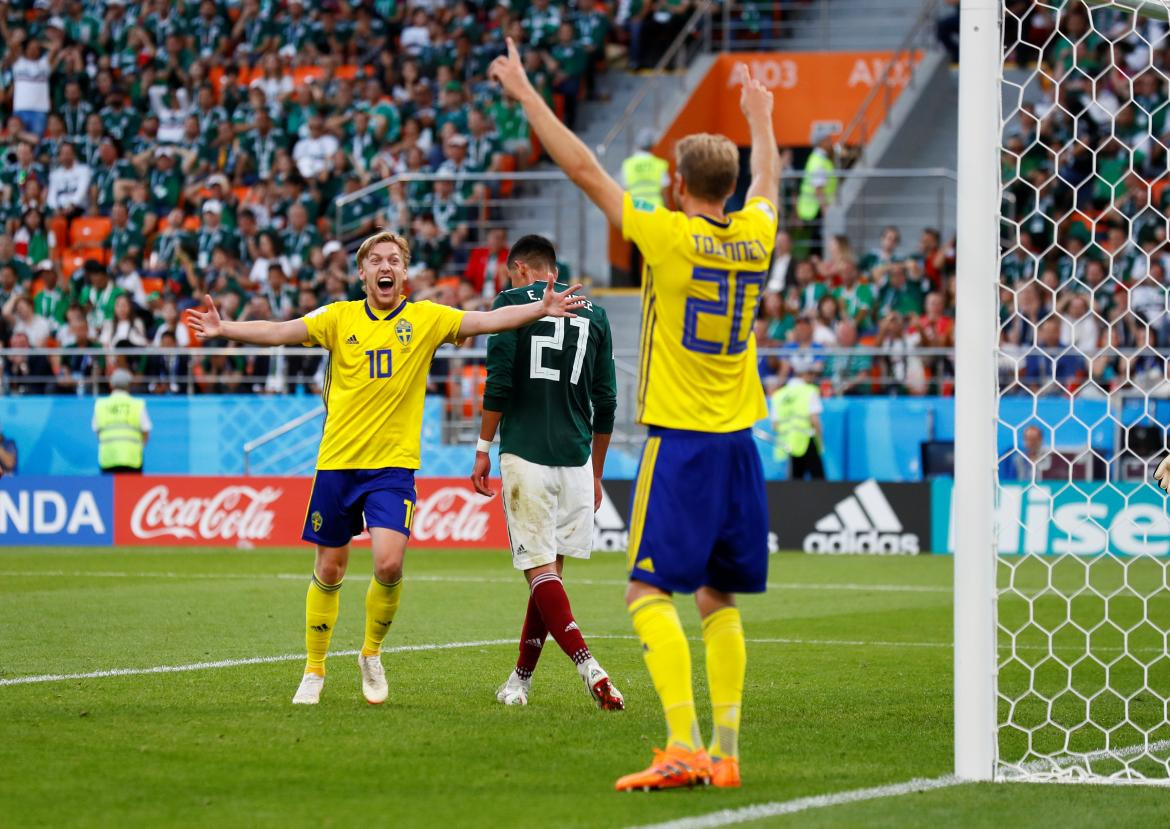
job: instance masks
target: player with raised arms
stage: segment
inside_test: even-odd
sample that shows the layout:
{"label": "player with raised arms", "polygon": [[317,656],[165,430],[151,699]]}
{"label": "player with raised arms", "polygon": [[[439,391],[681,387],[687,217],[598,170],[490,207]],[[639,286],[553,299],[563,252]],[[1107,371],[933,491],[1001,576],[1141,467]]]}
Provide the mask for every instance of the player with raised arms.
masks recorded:
{"label": "player with raised arms", "polygon": [[[768,559],[768,523],[761,461],[750,430],[768,412],[757,370],[753,324],[776,233],[780,162],[772,121],[772,94],[740,64],[740,106],[751,132],[751,180],[743,210],[726,214],[723,206],[735,189],[739,168],[738,148],[726,137],[707,134],[688,135],[675,146],[677,169],[672,180],[678,212],[634,200],[610,177],[588,148],[558,120],[528,79],[515,46],[509,38],[507,55],[495,59],[488,74],[522,104],[531,127],[555,162],[643,254],[645,265],[637,413],[639,421],[649,427],[633,497],[628,558],[630,572],[626,601],[650,673],[664,709],[668,730],[667,746],[645,770],[618,779],[617,790],[673,788],[706,781],[728,787],[739,786],[738,737],[746,659],[744,633],[733,594],[765,591]],[[695,713],[689,647],[671,594],[693,592],[701,618],[715,730],[709,751],[702,745]]]}
{"label": "player with raised arms", "polygon": [[[486,380],[480,437],[470,479],[477,491],[491,497],[489,448],[499,429],[503,499],[514,566],[523,572],[530,588],[516,667],[497,692],[497,700],[508,705],[527,705],[532,676],[549,633],[576,666],[586,688],[602,710],[623,710],[625,700],[591,652],[574,617],[562,580],[564,557],[588,559],[593,545],[594,513],[601,503],[601,478],[616,413],[616,386],[610,326],[604,309],[587,300],[574,319],[544,318],[526,327],[493,335],[488,343]],[[505,260],[513,287],[498,294],[493,307],[540,303],[549,281],[557,276],[555,247],[544,237],[529,235],[516,241]]]}
{"label": "player with raised arms", "polygon": [[420,465],[420,437],[427,377],[434,352],[441,344],[524,326],[544,317],[571,317],[586,301],[575,294],[580,284],[557,292],[550,276],[540,302],[481,312],[466,312],[427,301],[408,302],[404,295],[410,251],[407,239],[387,231],[366,238],[357,252],[356,262],[366,299],[325,305],[301,318],[283,322],[222,320],[209,296],[205,308],[188,311],[190,323],[200,341],[220,337],[257,345],[317,344],[330,351],[330,364],[323,394],[326,416],[302,538],[316,545],[315,566],[306,601],[307,666],[292,702],[316,705],[323,690],[326,654],[338,615],[339,591],[348,564],[350,540],[368,526],[372,543],[373,573],[366,594],[365,639],[358,659],[363,695],[372,704],[384,702],[389,692],[380,656],[382,643],[395,616],[401,597],[403,561],[416,499],[414,474]]}

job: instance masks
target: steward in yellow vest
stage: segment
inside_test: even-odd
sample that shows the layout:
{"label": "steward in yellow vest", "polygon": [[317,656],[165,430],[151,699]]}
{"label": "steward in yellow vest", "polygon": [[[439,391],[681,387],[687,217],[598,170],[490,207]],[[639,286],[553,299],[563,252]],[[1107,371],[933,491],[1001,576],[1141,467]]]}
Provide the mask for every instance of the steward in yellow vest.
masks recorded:
{"label": "steward in yellow vest", "polygon": [[143,451],[151,429],[151,423],[144,401],[131,397],[128,391],[133,376],[126,369],[118,369],[110,376],[111,393],[95,402],[92,426],[98,437],[98,463],[103,473],[141,473],[143,465]]}
{"label": "steward in yellow vest", "polygon": [[652,154],[651,150],[654,143],[654,135],[652,131],[644,130],[638,134],[638,151],[623,161],[621,171],[623,186],[636,202],[640,199],[655,207],[663,206],[662,190],[669,184],[669,162]]}
{"label": "steward in yellow vest", "polygon": [[820,140],[809,156],[804,169],[797,201],[797,215],[802,221],[810,222],[823,217],[824,209],[834,201],[838,182],[835,172],[836,169],[832,154],[832,136],[828,135]]}
{"label": "steward in yellow vest", "polygon": [[824,470],[820,452],[823,438],[820,415],[823,410],[819,387],[814,381],[820,371],[818,367],[793,377],[771,396],[771,417],[776,438],[774,456],[777,461],[789,460],[791,480],[801,480],[807,477],[816,480],[824,479]]}

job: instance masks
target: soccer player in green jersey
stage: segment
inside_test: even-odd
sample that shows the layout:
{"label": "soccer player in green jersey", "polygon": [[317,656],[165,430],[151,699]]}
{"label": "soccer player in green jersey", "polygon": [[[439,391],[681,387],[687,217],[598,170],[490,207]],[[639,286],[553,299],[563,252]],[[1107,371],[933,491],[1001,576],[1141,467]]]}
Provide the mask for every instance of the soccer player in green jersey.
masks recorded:
{"label": "soccer player in green jersey", "polygon": [[[492,336],[488,345],[486,385],[480,436],[471,479],[478,493],[493,496],[487,480],[491,470],[488,451],[498,429],[501,434],[500,461],[504,506],[515,567],[523,572],[531,589],[515,669],[497,692],[497,700],[508,705],[526,705],[529,697],[532,675],[549,634],[574,662],[587,689],[602,710],[623,710],[623,697],[591,653],[574,618],[561,578],[565,557],[588,558],[592,550],[594,514],[601,501],[601,479],[616,412],[616,392],[611,333],[605,310],[587,300],[571,320],[547,316],[522,328]],[[557,272],[555,248],[541,236],[524,236],[513,245],[506,260],[513,287],[499,294],[493,308],[538,303]]]}

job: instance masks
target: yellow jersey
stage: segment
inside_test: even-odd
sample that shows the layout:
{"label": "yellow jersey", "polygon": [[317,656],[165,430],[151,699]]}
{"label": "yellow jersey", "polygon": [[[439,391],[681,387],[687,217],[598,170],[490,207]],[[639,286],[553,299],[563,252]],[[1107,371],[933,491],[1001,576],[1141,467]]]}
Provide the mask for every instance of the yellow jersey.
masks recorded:
{"label": "yellow jersey", "polygon": [[651,205],[625,194],[621,229],[625,238],[637,244],[645,262],[637,412],[638,421],[646,425],[718,433],[742,430],[767,416],[767,405],[758,373],[754,327],[757,305],[766,279],[777,228],[776,205],[762,196],[750,200],[742,210],[729,214],[723,222]]}
{"label": "yellow jersey", "polygon": [[427,380],[433,354],[442,343],[455,342],[464,312],[427,301],[408,303],[405,299],[391,312],[374,312],[365,300],[331,303],[309,313],[303,318],[308,329],[308,342],[330,350],[330,363],[323,393],[326,416],[317,462],[317,469],[378,469],[390,467],[420,468],[420,437]]}

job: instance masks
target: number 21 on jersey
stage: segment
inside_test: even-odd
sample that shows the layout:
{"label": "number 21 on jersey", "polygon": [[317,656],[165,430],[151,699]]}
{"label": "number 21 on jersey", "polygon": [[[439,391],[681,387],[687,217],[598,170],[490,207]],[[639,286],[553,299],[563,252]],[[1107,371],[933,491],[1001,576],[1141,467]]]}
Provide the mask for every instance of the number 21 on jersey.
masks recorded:
{"label": "number 21 on jersey", "polygon": [[[544,362],[544,352],[548,350],[560,352],[564,347],[566,318],[560,317],[544,316],[540,321],[552,323],[554,327],[553,334],[534,334],[531,338],[530,365],[530,378],[550,380],[556,382],[561,379],[561,369],[546,366]],[[570,379],[571,384],[576,385],[580,378],[587,348],[589,332],[589,319],[582,317],[568,318],[568,323],[578,332]]]}

